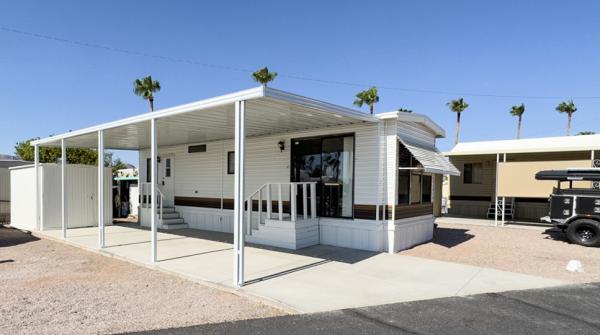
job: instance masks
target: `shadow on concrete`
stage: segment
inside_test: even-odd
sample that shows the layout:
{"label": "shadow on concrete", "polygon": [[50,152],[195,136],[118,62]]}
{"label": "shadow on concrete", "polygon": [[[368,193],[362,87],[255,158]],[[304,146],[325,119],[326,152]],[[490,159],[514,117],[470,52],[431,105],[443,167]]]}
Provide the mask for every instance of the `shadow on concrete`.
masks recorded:
{"label": "shadow on concrete", "polygon": [[468,241],[475,236],[466,232],[470,231],[467,229],[451,228],[437,227],[434,231],[434,235],[432,243],[437,244],[443,246],[447,248],[451,248],[461,244]]}
{"label": "shadow on concrete", "polygon": [[[340,247],[321,245],[317,245],[298,250],[293,250],[256,244],[247,243],[246,246],[260,249],[293,254],[325,260],[353,264],[365,260],[379,254],[378,252],[367,251]],[[178,229],[176,230],[159,230],[160,232],[165,233],[192,238],[196,238],[224,243],[233,244],[233,234],[227,233],[194,229]],[[146,230],[150,230],[146,227],[143,227],[139,225],[126,224],[125,227]],[[120,227],[121,224],[114,224]]]}
{"label": "shadow on concrete", "polygon": [[31,232],[19,230],[19,229],[7,227],[0,225],[0,248],[5,247],[9,247],[22,244],[36,241],[40,240],[40,239],[32,235]]}

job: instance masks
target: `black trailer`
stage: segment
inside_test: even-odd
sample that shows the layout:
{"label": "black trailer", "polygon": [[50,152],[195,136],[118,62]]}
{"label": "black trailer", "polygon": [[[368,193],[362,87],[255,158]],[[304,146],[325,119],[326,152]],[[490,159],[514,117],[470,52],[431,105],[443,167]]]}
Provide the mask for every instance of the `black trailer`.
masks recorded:
{"label": "black trailer", "polygon": [[[591,246],[600,247],[600,190],[594,187],[586,188],[573,188],[573,182],[580,181],[589,181],[595,184],[600,182],[600,168],[588,168],[586,169],[548,170],[538,172],[535,176],[537,180],[552,180],[557,181],[557,185],[554,189],[549,199],[550,205],[550,211],[549,216],[541,218],[542,221],[550,223],[565,232],[570,242],[585,246]],[[567,188],[562,187],[565,182],[569,184]]]}

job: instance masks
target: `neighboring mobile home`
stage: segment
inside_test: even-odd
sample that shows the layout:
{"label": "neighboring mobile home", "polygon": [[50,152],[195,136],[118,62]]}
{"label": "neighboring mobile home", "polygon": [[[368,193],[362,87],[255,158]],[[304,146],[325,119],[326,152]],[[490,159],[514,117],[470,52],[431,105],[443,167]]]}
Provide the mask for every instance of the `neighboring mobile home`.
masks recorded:
{"label": "neighboring mobile home", "polygon": [[[152,227],[152,259],[156,260],[156,228],[192,228],[234,233],[235,265],[243,264],[243,241],[295,249],[319,243],[367,250],[395,252],[432,239],[434,212],[439,212],[442,174],[458,175],[458,171],[435,148],[436,139],[445,135],[443,130],[425,115],[396,112],[373,115],[263,86],[74,131],[32,142],[38,152],[40,146],[81,147],[104,149],[135,150],[140,151],[140,224]],[[100,246],[103,246],[103,227],[100,227]],[[148,173],[152,166],[157,166],[156,173]],[[99,210],[98,222],[104,222]],[[237,267],[236,276],[244,271]]]}
{"label": "neighboring mobile home", "polygon": [[[536,172],[543,170],[600,166],[600,135],[583,135],[577,136],[552,137],[511,140],[472,142],[459,143],[449,152],[445,154],[460,171],[461,176],[452,176],[444,189],[443,196],[447,201],[449,215],[481,218],[495,218],[501,220],[527,220],[538,221],[540,217],[548,215],[548,198],[555,183],[548,181],[537,181],[534,177]],[[501,208],[504,202],[504,216]],[[583,186],[590,186],[589,182]]]}

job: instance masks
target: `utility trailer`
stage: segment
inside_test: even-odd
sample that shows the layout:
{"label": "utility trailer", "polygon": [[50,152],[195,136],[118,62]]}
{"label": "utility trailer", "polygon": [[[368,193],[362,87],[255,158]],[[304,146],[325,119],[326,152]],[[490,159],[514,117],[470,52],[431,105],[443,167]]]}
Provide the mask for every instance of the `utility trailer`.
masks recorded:
{"label": "utility trailer", "polygon": [[[596,187],[600,182],[600,168],[576,168],[578,169],[555,170],[547,170],[538,172],[535,176],[536,180],[553,180],[558,182],[549,198],[550,208],[549,216],[541,218],[541,221],[550,223],[565,232],[569,241],[576,244],[593,247],[600,247],[600,190]],[[572,183],[580,181],[590,181],[594,187],[582,188],[574,188]],[[568,188],[561,187],[563,182],[568,182]]]}

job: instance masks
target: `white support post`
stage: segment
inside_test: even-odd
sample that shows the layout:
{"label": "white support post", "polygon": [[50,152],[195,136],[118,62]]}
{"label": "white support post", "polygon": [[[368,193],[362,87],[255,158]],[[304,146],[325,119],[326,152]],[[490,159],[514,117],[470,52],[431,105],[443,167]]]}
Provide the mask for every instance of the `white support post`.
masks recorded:
{"label": "white support post", "polygon": [[[506,198],[504,195],[502,198],[502,215],[501,226],[505,226],[505,212]],[[505,164],[506,160],[506,153],[504,153],[503,156],[503,161]]]}
{"label": "white support post", "polygon": [[[244,208],[245,186],[245,101],[235,101],[235,149],[234,199],[234,276],[233,284],[237,289],[244,285]],[[248,208],[251,210],[251,203]]]}
{"label": "white support post", "polygon": [[307,191],[307,184],[303,182],[302,187],[303,206],[303,219],[306,220],[308,219],[308,211],[307,196],[308,198]]}
{"label": "white support post", "polygon": [[156,188],[157,178],[157,137],[156,122],[155,118],[150,120],[151,130],[151,148],[150,152],[151,156],[150,181],[150,194],[149,196],[151,217],[151,260],[153,263],[157,262],[157,224],[156,220],[157,210]]}
{"label": "white support post", "polygon": [[495,180],[495,196],[494,209],[495,207],[494,216],[494,226],[498,226],[498,198],[498,185],[499,177],[498,179],[499,167],[499,163],[500,157],[499,153],[497,153],[496,158],[496,168],[495,175],[496,173]]}
{"label": "white support post", "polygon": [[99,248],[105,248],[105,238],[104,215],[104,151],[103,130],[98,130],[98,146],[97,150],[98,162],[98,190],[97,194],[98,208],[98,217],[99,239]]}
{"label": "white support post", "polygon": [[62,235],[63,239],[67,239],[67,228],[66,207],[66,169],[67,159],[65,141],[64,139],[61,139],[61,213]]}
{"label": "white support post", "polygon": [[35,225],[37,230],[42,230],[41,216],[42,218],[41,207],[40,185],[39,160],[39,145],[34,145],[34,157],[35,179],[35,196],[36,202],[35,206],[36,212],[36,220]]}

